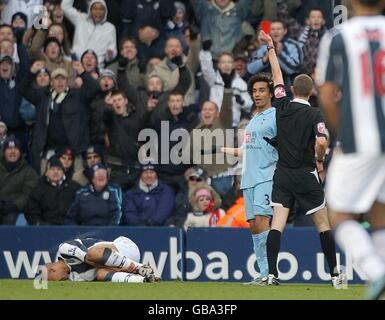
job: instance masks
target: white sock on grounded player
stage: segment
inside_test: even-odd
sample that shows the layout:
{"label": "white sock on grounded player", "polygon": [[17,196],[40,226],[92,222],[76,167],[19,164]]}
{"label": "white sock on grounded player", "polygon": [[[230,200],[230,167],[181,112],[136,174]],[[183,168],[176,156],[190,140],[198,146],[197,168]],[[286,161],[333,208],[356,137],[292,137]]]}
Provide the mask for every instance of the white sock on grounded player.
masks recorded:
{"label": "white sock on grounded player", "polygon": [[380,257],[385,261],[385,229],[380,229],[372,232],[372,237],[374,245],[375,248]]}
{"label": "white sock on grounded player", "polygon": [[358,222],[351,220],[339,224],[335,231],[335,239],[338,244],[345,252],[347,251],[352,255],[353,261],[366,275],[370,281],[375,281],[385,274],[385,264],[376,252],[372,240],[369,235]]}
{"label": "white sock on grounded player", "polygon": [[121,283],[143,283],[144,281],[144,277],[134,274],[122,272],[114,272],[112,276],[110,281],[112,282]]}
{"label": "white sock on grounded player", "polygon": [[68,243],[62,243],[59,247],[59,249],[58,250],[61,255],[64,255],[63,258],[66,258],[66,256],[69,256],[77,258],[82,261],[84,262],[85,261],[85,257],[87,253],[76,246]]}
{"label": "white sock on grounded player", "polygon": [[127,257],[120,254],[120,253],[109,248],[105,248],[103,254],[102,261],[101,261],[105,266],[121,268],[125,268],[129,267],[132,263],[134,264],[136,269],[143,265],[139,263],[132,260]]}

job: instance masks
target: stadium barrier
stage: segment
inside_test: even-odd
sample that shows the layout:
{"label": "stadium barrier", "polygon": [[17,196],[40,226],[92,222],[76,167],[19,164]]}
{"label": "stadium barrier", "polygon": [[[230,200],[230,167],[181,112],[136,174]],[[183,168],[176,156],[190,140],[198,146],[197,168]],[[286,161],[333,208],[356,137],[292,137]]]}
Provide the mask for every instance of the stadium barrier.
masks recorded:
{"label": "stadium barrier", "polygon": [[[14,227],[0,226],[0,278],[28,279],[34,277],[37,266],[54,260],[59,243],[69,239],[91,237],[106,240],[112,240],[121,235],[127,236],[137,243],[141,251],[141,263],[148,263],[154,267],[163,280],[218,281],[248,281],[257,275],[258,268],[253,251],[251,238],[247,229],[225,228],[199,228],[191,229],[186,232],[178,228],[156,227],[151,228],[139,227],[66,227],[43,226],[35,227]],[[326,262],[321,250],[317,231],[312,228],[287,228],[282,238],[282,245],[279,260],[280,277],[283,281],[301,283],[322,283],[330,279]],[[344,267],[349,283],[362,283],[365,279],[361,273],[353,269],[351,259],[338,252],[337,258]]]}

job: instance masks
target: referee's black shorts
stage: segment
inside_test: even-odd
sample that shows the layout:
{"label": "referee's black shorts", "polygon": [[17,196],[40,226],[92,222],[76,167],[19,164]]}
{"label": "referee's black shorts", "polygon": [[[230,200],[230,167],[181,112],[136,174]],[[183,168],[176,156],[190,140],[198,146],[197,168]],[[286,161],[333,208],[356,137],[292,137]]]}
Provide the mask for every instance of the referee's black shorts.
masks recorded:
{"label": "referee's black shorts", "polygon": [[274,174],[273,182],[272,201],[271,206],[282,206],[289,209],[293,208],[295,199],[301,207],[307,215],[312,214],[325,207],[325,200],[324,191],[319,178],[317,170],[315,168],[309,167],[295,169],[291,168],[277,167]]}

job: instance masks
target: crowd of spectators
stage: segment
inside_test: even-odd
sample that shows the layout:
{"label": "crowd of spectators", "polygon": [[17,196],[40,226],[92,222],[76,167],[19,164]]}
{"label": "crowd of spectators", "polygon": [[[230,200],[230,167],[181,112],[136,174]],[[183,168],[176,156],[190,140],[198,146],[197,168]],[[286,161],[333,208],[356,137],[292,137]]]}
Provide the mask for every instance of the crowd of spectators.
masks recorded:
{"label": "crowd of spectators", "polygon": [[[254,106],[247,87],[249,77],[258,72],[269,72],[267,47],[258,43],[257,34],[262,21],[271,21],[270,30],[288,89],[293,78],[300,73],[313,74],[316,64],[318,46],[325,31],[333,26],[333,6],[346,1],[296,0],[19,0],[0,0],[0,224],[15,224],[19,214],[23,213],[29,225],[111,225],[192,227],[197,226],[227,226],[246,227],[243,198],[239,191],[239,166],[225,161],[227,156],[211,153],[201,149],[201,142],[210,139],[211,135],[197,136],[192,129],[205,129],[211,132],[243,128],[253,114]],[[144,129],[152,129],[159,138],[150,145],[155,148],[155,154],[146,155],[147,163],[140,162],[145,141],[139,137]],[[180,164],[161,162],[178,146],[189,152],[190,161]],[[188,140],[174,140],[181,129],[188,133]],[[240,144],[235,135],[234,141],[223,141],[222,145]],[[317,107],[317,94],[315,90],[313,102]]]}

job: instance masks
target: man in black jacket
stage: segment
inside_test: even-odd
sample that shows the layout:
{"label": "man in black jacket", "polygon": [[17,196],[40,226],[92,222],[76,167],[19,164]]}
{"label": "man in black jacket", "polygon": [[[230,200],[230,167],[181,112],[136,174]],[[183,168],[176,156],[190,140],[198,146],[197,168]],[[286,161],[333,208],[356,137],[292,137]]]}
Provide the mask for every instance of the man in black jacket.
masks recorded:
{"label": "man in black jacket", "polygon": [[68,209],[74,200],[75,199],[76,191],[80,188],[79,184],[71,180],[67,180],[63,170],[63,166],[59,158],[55,155],[48,160],[45,176],[41,177],[38,185],[32,192],[25,211],[25,215],[27,222],[31,225],[60,225],[65,224],[65,220]]}
{"label": "man in black jacket", "polygon": [[49,154],[49,151],[62,146],[69,146],[73,149],[76,156],[75,163],[75,169],[79,169],[82,163],[81,154],[86,149],[89,144],[89,136],[88,111],[90,100],[95,96],[99,89],[98,84],[84,69],[80,62],[74,62],[73,66],[83,80],[84,85],[79,89],[68,88],[68,75],[66,71],[60,68],[53,71],[51,75],[51,88],[43,88],[37,89],[30,85],[35,77],[36,73],[45,65],[40,61],[36,61],[21,83],[20,90],[24,97],[34,105],[36,106],[36,121],[33,133],[31,151],[32,165],[39,173],[42,166],[41,162],[42,156]]}
{"label": "man in black jacket", "polygon": [[106,162],[111,169],[111,182],[118,184],[125,190],[135,185],[136,180],[138,176],[138,151],[140,146],[138,140],[138,135],[141,129],[144,129],[150,115],[149,110],[142,114],[137,111],[136,106],[132,105],[123,91],[117,90],[112,93],[112,101],[113,99],[112,110],[107,106],[104,115],[105,124],[107,129],[109,144]]}
{"label": "man in black jacket", "polygon": [[25,61],[22,61],[17,68],[16,63],[12,57],[8,55],[0,55],[0,120],[6,124],[10,133],[16,136],[22,143],[25,150],[26,141],[23,141],[25,136],[26,127],[20,116],[19,107],[22,101],[22,96],[19,89],[19,85],[27,70],[28,66]]}
{"label": "man in black jacket", "polygon": [[15,224],[18,214],[23,211],[27,203],[29,195],[34,187],[37,185],[38,177],[34,171],[21,156],[20,147],[20,142],[12,136],[6,139],[3,145],[4,154],[0,161],[0,224]]}

